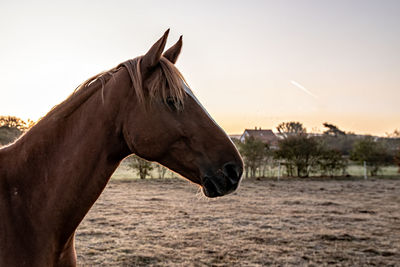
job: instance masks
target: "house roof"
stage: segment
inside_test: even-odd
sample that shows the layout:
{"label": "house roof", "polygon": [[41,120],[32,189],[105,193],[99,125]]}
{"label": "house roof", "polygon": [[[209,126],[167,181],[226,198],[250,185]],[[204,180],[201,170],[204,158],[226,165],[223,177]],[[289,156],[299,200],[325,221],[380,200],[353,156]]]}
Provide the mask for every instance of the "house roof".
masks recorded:
{"label": "house roof", "polygon": [[256,139],[260,140],[265,143],[272,144],[273,144],[277,143],[278,139],[278,137],[269,129],[245,129],[244,132],[241,137],[241,140],[247,137],[253,137]]}
{"label": "house roof", "polygon": [[239,140],[241,138],[242,134],[231,134],[228,136],[232,139],[238,139]]}

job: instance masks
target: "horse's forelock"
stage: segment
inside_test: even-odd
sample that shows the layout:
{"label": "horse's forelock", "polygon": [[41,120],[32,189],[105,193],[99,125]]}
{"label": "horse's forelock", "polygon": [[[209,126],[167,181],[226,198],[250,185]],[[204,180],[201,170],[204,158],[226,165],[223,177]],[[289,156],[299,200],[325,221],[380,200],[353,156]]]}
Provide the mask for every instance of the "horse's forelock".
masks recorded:
{"label": "horse's forelock", "polygon": [[144,92],[142,76],[140,65],[142,56],[122,63],[119,66],[124,66],[128,72],[133,85],[133,88],[140,103],[152,102],[156,98],[161,98],[163,102],[167,101],[168,97],[172,97],[179,102],[184,103],[185,92],[182,81],[186,82],[183,76],[175,66],[164,57],[161,58],[159,68],[155,70],[148,82],[148,88],[149,92]]}

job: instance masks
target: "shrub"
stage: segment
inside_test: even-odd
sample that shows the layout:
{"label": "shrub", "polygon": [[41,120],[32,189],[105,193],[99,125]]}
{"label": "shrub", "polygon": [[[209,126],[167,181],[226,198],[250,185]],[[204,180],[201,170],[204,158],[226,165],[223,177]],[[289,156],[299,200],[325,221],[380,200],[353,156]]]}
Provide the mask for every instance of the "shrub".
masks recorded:
{"label": "shrub", "polygon": [[132,169],[137,172],[140,178],[140,179],[144,179],[148,176],[152,176],[150,174],[151,170],[153,170],[153,164],[150,162],[135,155],[133,155],[129,157],[128,162],[128,166]]}
{"label": "shrub", "polygon": [[269,149],[268,145],[259,140],[258,140],[253,137],[250,137],[245,139],[244,143],[238,143],[238,147],[241,154],[243,158],[245,165],[245,174],[247,178],[250,172],[251,178],[256,176],[257,169],[261,167],[264,163],[269,154]]}
{"label": "shrub", "polygon": [[343,173],[344,173],[347,166],[347,161],[344,157],[343,159],[341,152],[337,150],[331,149],[325,147],[321,147],[320,154],[318,161],[318,164],[321,175],[328,175],[332,177],[335,175],[339,175],[341,171]]}
{"label": "shrub", "polygon": [[385,146],[380,142],[375,141],[372,137],[368,137],[357,141],[354,145],[350,155],[350,159],[358,162],[363,165],[364,160],[367,164],[369,172],[371,176],[376,176],[381,167],[387,165],[391,164],[393,162],[393,158],[390,154]]}
{"label": "shrub", "polygon": [[295,170],[297,177],[308,177],[312,168],[316,166],[320,155],[320,148],[319,144],[315,138],[304,135],[296,135],[294,136],[289,136],[286,138],[279,141],[278,145],[279,149],[275,152],[275,158],[285,160],[284,164],[286,165],[289,176],[292,176]]}

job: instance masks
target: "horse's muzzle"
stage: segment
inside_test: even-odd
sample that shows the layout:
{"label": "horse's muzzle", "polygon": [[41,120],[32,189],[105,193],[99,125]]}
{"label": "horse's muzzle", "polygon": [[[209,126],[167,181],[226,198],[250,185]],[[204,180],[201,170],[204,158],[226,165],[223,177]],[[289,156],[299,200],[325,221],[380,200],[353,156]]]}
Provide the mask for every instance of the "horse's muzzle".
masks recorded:
{"label": "horse's muzzle", "polygon": [[235,163],[227,163],[213,175],[205,175],[202,180],[202,184],[203,192],[206,196],[211,198],[225,195],[235,191],[238,187],[242,176],[243,168]]}

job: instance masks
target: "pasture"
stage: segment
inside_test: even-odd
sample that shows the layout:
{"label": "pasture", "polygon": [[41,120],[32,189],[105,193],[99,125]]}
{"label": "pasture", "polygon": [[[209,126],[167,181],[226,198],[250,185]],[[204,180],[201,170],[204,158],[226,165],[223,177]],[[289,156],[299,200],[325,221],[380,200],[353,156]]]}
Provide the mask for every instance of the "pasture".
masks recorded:
{"label": "pasture", "polygon": [[79,266],[299,266],[309,265],[320,266],[329,265],[352,266],[400,266],[400,179],[346,179],[294,179],[277,181],[270,179],[257,180],[251,179],[244,180],[238,191],[225,197],[210,200],[202,196],[196,186],[180,179],[120,180],[113,178],[78,229],[76,237],[76,247]]}

